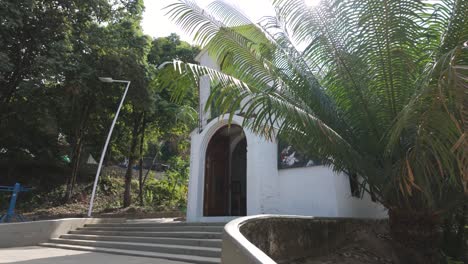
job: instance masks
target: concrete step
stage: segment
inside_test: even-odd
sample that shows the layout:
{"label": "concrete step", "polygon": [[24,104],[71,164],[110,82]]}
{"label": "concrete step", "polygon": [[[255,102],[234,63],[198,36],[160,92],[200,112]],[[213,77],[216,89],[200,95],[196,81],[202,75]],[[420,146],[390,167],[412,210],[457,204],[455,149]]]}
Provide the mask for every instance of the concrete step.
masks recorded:
{"label": "concrete step", "polygon": [[118,249],[112,248],[104,248],[89,246],[83,246],[66,244],[48,243],[41,243],[40,246],[49,247],[61,248],[65,249],[76,250],[89,251],[98,252],[123,255],[134,256],[148,257],[164,259],[179,261],[190,263],[203,264],[220,264],[221,262],[220,258],[214,257],[208,257],[188,255],[174,254],[133,250]]}
{"label": "concrete step", "polygon": [[48,240],[50,243],[75,245],[93,247],[111,248],[128,250],[141,251],[155,252],[173,254],[192,255],[196,256],[213,257],[221,257],[221,248],[207,247],[190,246],[180,245],[158,244],[148,243],[124,242],[104,241],[82,240],[77,240],[56,238]]}
{"label": "concrete step", "polygon": [[79,229],[81,230],[70,231],[69,234],[76,234],[95,235],[118,236],[122,236],[145,237],[168,237],[185,238],[208,239],[221,239],[222,232],[206,232],[188,231],[178,232],[180,231],[168,232],[156,232],[134,231],[128,231],[124,230],[116,231],[103,231],[99,230]]}
{"label": "concrete step", "polygon": [[141,226],[112,226],[110,227],[88,227],[78,228],[78,230],[88,230],[111,231],[135,231],[154,232],[161,231],[159,232],[178,231],[186,231],[209,232],[222,232],[224,226],[162,226],[164,227],[158,226],[153,226],[149,227]]}
{"label": "concrete step", "polygon": [[149,243],[179,245],[197,246],[206,247],[216,247],[221,248],[222,243],[222,239],[204,239],[182,238],[160,237],[144,237],[122,236],[117,236],[95,235],[70,234],[66,234],[59,237],[65,239],[85,240],[104,241],[128,242]]}
{"label": "concrete step", "polygon": [[144,222],[137,222],[139,223],[131,222],[127,222],[123,223],[110,223],[90,224],[86,224],[85,227],[173,227],[194,226],[220,226],[224,227],[226,223],[216,223],[218,222],[210,223],[190,223],[182,222],[166,223]]}

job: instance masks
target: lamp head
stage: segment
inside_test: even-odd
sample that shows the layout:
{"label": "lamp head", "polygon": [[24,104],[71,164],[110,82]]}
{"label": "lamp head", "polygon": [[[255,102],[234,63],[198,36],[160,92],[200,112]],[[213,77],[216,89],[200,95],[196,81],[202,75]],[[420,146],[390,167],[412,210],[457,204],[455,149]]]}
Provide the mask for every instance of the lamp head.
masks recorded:
{"label": "lamp head", "polygon": [[108,77],[99,77],[99,79],[101,82],[108,83],[112,83],[114,80],[112,78]]}
{"label": "lamp head", "polygon": [[158,69],[159,70],[163,68],[168,64],[174,63],[171,61],[166,61],[162,63],[157,67]]}

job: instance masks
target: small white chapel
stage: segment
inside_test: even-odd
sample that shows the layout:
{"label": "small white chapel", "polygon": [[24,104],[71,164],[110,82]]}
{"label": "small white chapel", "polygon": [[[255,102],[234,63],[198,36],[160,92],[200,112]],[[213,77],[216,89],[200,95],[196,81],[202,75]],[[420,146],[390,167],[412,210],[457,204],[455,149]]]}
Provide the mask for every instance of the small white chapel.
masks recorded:
{"label": "small white chapel", "polygon": [[[191,133],[190,177],[188,193],[187,222],[225,222],[237,217],[260,214],[275,214],[300,215],[322,217],[348,217],[381,218],[388,216],[386,210],[378,203],[373,201],[368,194],[356,194],[349,176],[343,173],[335,173],[329,166],[324,166],[302,154],[286,143],[268,140],[242,127],[243,117],[236,114],[229,125],[228,115],[214,116],[213,111],[204,111],[210,92],[210,81],[202,76],[199,86],[200,126]],[[202,65],[217,69],[219,68],[205,49],[197,57],[197,61]]]}

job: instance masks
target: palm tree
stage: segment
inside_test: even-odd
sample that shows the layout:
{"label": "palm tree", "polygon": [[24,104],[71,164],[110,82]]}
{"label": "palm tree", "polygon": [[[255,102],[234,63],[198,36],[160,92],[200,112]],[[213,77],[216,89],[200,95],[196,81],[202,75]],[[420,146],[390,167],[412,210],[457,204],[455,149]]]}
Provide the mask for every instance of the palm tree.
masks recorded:
{"label": "palm tree", "polygon": [[193,74],[195,78],[205,75],[210,77],[213,83],[211,100],[223,112],[232,113],[237,109],[246,116],[244,125],[259,134],[269,137],[285,137],[313,157],[317,157],[336,170],[358,175],[362,180],[361,187],[368,191],[389,210],[391,233],[402,257],[413,263],[428,263],[434,261],[438,237],[437,227],[443,215],[466,198],[468,193],[467,154],[468,145],[466,135],[467,122],[468,54],[468,0],[425,1],[409,0],[323,0],[318,7],[310,7],[302,0],[273,0],[275,15],[254,23],[241,12],[221,1],[215,1],[204,11],[191,0],[180,0],[167,7],[169,16],[186,31],[194,34],[194,40],[207,49],[220,66],[220,71],[201,66],[176,61],[175,66],[180,72]]}

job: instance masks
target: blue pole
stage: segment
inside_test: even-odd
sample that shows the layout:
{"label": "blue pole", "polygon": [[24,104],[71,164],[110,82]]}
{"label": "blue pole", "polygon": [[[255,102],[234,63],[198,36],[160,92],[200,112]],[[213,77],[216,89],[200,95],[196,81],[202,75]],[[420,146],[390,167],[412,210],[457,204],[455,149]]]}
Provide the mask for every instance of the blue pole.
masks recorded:
{"label": "blue pole", "polygon": [[17,198],[19,191],[20,193],[21,185],[18,183],[17,182],[14,186],[14,187],[8,210],[6,216],[5,222],[10,222],[11,219],[14,215],[14,211]]}

